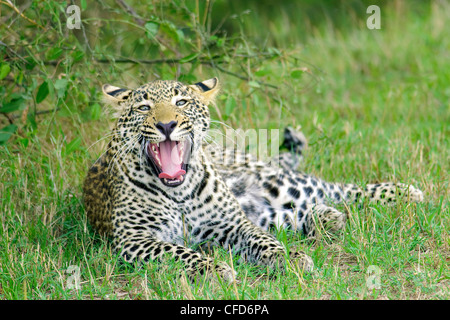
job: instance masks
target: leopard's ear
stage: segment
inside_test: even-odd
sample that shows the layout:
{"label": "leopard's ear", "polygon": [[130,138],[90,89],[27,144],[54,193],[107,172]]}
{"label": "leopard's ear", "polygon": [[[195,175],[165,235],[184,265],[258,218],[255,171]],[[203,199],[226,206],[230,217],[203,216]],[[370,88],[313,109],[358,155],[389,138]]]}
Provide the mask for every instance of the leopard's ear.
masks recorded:
{"label": "leopard's ear", "polygon": [[213,102],[215,98],[220,91],[220,87],[218,78],[214,77],[214,78],[199,82],[189,86],[192,89],[196,92],[199,93],[202,98],[203,102],[207,105]]}
{"label": "leopard's ear", "polygon": [[133,90],[124,89],[107,84],[106,84],[102,86],[102,90],[106,100],[110,102],[119,103],[124,101],[128,99],[132,91]]}
{"label": "leopard's ear", "polygon": [[115,118],[119,116],[122,111],[122,107],[121,104],[127,100],[132,92],[132,90],[124,89],[107,84],[102,86],[103,96],[103,101],[114,109],[113,111],[113,115]]}

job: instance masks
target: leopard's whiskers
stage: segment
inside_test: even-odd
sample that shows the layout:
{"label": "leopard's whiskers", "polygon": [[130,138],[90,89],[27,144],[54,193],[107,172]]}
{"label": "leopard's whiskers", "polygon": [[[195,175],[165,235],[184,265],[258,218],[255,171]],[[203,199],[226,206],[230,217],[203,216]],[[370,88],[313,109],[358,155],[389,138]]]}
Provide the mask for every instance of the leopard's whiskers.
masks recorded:
{"label": "leopard's whiskers", "polygon": [[[104,140],[108,138],[114,137],[115,133],[113,132],[99,139],[90,145],[87,149],[88,150],[90,149],[95,145]],[[112,141],[112,140],[113,139],[109,140]]]}
{"label": "leopard's whiskers", "polygon": [[131,150],[139,139],[139,136],[127,140],[117,151],[116,151],[109,164],[108,163],[108,168],[107,172],[109,173],[111,169],[111,165],[115,162],[119,165],[119,161],[124,161],[123,160],[121,156],[126,155],[129,151],[127,150]]}
{"label": "leopard's whiskers", "polygon": [[[100,155],[94,163],[93,165],[95,165],[107,152],[113,148],[114,148],[113,140],[111,140],[108,144],[109,147]],[[112,134],[108,135],[110,136],[114,136],[116,134],[114,133]],[[125,141],[127,141],[131,138],[126,138]]]}

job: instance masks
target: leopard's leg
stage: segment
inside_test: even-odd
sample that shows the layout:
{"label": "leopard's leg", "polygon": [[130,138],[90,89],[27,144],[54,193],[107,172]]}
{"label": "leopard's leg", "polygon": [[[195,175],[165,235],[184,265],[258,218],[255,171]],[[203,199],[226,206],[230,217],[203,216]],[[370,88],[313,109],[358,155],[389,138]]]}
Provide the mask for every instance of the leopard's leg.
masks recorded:
{"label": "leopard's leg", "polygon": [[287,152],[283,152],[278,155],[278,157],[275,157],[272,162],[276,162],[278,166],[286,170],[296,170],[300,163],[303,158],[303,151],[307,146],[308,142],[303,133],[298,129],[297,130],[290,127],[286,127],[284,131],[284,138],[282,146],[287,149]]}
{"label": "leopard's leg", "polygon": [[285,147],[290,151],[297,154],[297,155],[301,156],[303,151],[307,146],[308,143],[306,138],[302,132],[301,133],[300,128],[296,129],[293,128],[288,126],[289,127],[286,127],[284,131],[284,135],[283,146]]}
{"label": "leopard's leg", "polygon": [[[340,230],[345,226],[346,215],[338,210],[330,206],[336,199],[342,201],[344,194],[340,186],[329,184],[312,176],[290,170],[276,171],[277,175],[272,175],[266,171],[272,172],[271,168],[261,168],[259,173],[264,173],[265,180],[256,180],[243,177],[230,186],[235,195],[247,217],[256,225],[262,229],[268,231],[273,227],[278,228],[284,228],[298,231],[308,236],[313,235],[316,229],[314,221],[319,225],[324,226],[331,234]],[[239,188],[244,189],[248,192],[237,192]]]}
{"label": "leopard's leg", "polygon": [[206,273],[212,274],[217,273],[223,279],[228,282],[232,281],[234,277],[234,271],[225,263],[215,263],[213,258],[204,255],[191,249],[178,244],[159,240],[152,234],[141,232],[143,233],[136,233],[130,236],[124,237],[115,237],[120,241],[114,241],[114,248],[119,252],[121,257],[127,262],[144,261],[163,261],[172,258],[176,261],[180,261],[183,263],[185,272],[190,279],[194,279],[198,275],[202,275]]}
{"label": "leopard's leg", "polygon": [[308,272],[312,271],[314,267],[313,259],[302,251],[290,251],[288,257],[286,257],[286,253],[284,247],[270,234],[265,232],[248,220],[245,220],[245,227],[248,231],[248,234],[243,237],[240,249],[248,259],[259,265],[266,265],[273,268],[279,268],[280,270],[284,270],[284,262],[286,258],[291,262],[297,265],[302,270]]}

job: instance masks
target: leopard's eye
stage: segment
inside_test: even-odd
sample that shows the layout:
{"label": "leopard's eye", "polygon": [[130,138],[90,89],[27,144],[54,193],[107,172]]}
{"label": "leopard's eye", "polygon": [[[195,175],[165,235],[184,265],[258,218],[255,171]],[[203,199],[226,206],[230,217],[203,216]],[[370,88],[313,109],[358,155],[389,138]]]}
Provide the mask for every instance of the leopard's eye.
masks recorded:
{"label": "leopard's eye", "polygon": [[148,105],[142,105],[137,108],[139,111],[146,111],[150,110],[150,106]]}
{"label": "leopard's eye", "polygon": [[176,102],[176,106],[185,106],[183,105],[187,104],[188,101],[183,99],[180,100]]}

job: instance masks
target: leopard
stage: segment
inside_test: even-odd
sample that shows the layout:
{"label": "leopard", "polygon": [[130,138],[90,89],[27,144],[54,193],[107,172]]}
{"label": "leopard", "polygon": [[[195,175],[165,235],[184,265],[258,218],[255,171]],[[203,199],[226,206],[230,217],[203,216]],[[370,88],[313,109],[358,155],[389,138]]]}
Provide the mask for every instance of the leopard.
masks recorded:
{"label": "leopard", "polygon": [[133,89],[122,88],[107,84],[102,86],[104,100],[115,112],[115,121],[106,150],[89,168],[83,184],[83,198],[85,211],[90,224],[98,233],[111,239],[113,248],[124,261],[129,263],[174,260],[182,263],[185,274],[192,279],[200,275],[213,274],[229,282],[237,279],[232,263],[219,261],[206,252],[212,247],[221,247],[238,257],[238,263],[248,263],[273,270],[287,271],[290,265],[305,273],[314,270],[314,260],[302,250],[288,248],[277,239],[274,228],[286,228],[313,238],[319,225],[326,226],[330,232],[338,232],[344,228],[348,216],[332,206],[337,203],[353,202],[366,196],[371,201],[387,203],[406,200],[419,202],[423,200],[422,192],[411,185],[396,183],[368,184],[364,189],[354,184],[330,183],[296,170],[307,142],[302,133],[290,127],[285,128],[283,145],[287,151],[267,163],[246,155],[244,161],[235,161],[236,154],[224,158],[224,153],[207,150],[207,139],[211,124],[210,106],[215,104],[221,88],[218,77],[186,85],[178,80],[155,80]]}

